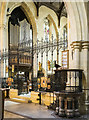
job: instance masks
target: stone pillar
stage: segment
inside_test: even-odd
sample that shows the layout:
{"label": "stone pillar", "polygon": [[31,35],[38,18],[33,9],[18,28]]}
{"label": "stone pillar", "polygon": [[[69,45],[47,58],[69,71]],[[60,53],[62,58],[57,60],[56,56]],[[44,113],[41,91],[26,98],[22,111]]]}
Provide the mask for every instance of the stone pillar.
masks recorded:
{"label": "stone pillar", "polygon": [[[2,72],[2,68],[3,66],[2,65],[3,63],[1,58],[2,54],[3,47],[2,49],[3,44],[2,41],[3,43],[2,38],[2,25],[0,23],[0,85],[1,83],[1,79],[3,75]],[[1,84],[0,86],[1,88]]]}
{"label": "stone pillar", "polygon": [[56,107],[56,115],[60,114],[59,113],[59,99],[60,99],[59,95],[56,95],[57,106]]}
{"label": "stone pillar", "polygon": [[85,105],[87,106],[86,110],[89,109],[88,107],[89,105],[89,41],[84,42],[82,44],[83,54],[82,59],[83,57],[83,65],[84,73],[84,77],[83,81],[84,85],[83,83],[84,87],[83,87],[85,90],[85,95],[86,93],[85,100]]}
{"label": "stone pillar", "polygon": [[34,53],[33,66],[34,77],[37,77],[37,70],[38,72],[37,67],[37,63],[38,65],[37,60],[36,53]]}
{"label": "stone pillar", "polygon": [[8,68],[8,29],[7,25],[3,25],[2,35],[3,37],[3,48],[4,52],[6,55],[6,57],[4,57],[4,76],[3,77],[7,78],[8,77],[8,73],[6,73],[6,65]]}
{"label": "stone pillar", "polygon": [[72,98],[74,99],[74,116],[76,117],[80,116],[79,109],[79,96],[77,97]]}
{"label": "stone pillar", "polygon": [[67,108],[66,113],[67,117],[71,118],[74,117],[74,109],[73,102],[74,104],[73,97],[67,97]]}
{"label": "stone pillar", "polygon": [[59,116],[64,117],[65,115],[65,98],[64,97],[60,97],[60,101],[59,106],[60,106],[59,111]]}
{"label": "stone pillar", "polygon": [[[2,78],[7,77],[9,76],[6,74],[6,64],[8,67],[8,61],[7,63],[8,59],[8,56],[7,55],[5,56],[2,55],[5,54],[3,53],[7,54],[8,47],[8,41],[7,37],[8,39],[7,35],[8,31],[7,33],[7,26],[4,24],[0,24],[0,44],[1,56],[0,57],[3,56],[2,58],[0,62],[0,70],[1,68],[0,72],[1,70],[0,76],[1,80],[0,78],[0,83],[1,85],[2,79]],[[0,86],[0,87],[1,87],[2,86]]]}
{"label": "stone pillar", "polygon": [[73,53],[73,65],[74,63],[73,68],[78,69],[80,68],[80,53],[81,45],[81,41],[76,41],[71,44],[71,45],[74,52]]}

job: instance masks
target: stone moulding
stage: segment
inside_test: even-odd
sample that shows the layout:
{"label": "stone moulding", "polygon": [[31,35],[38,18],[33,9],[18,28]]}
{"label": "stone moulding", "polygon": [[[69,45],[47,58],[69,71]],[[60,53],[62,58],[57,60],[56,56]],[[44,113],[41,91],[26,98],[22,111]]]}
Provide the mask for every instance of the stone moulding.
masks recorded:
{"label": "stone moulding", "polygon": [[70,45],[73,50],[76,49],[81,49],[79,50],[84,49],[89,49],[89,41],[75,41],[70,44]]}

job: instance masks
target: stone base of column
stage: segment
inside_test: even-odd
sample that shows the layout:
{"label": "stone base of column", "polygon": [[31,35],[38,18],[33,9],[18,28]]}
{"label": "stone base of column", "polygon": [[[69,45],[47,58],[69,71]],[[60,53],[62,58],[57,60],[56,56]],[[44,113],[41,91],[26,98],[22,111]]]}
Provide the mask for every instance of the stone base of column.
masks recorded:
{"label": "stone base of column", "polygon": [[75,117],[79,117],[80,115],[79,110],[77,109],[74,110],[74,115]]}
{"label": "stone base of column", "polygon": [[65,111],[64,109],[59,109],[59,116],[61,117],[65,117],[66,116]]}
{"label": "stone base of column", "polygon": [[69,118],[73,118],[74,116],[74,110],[72,109],[67,109],[66,112],[66,116]]}
{"label": "stone base of column", "polygon": [[59,111],[59,107],[56,107],[56,109],[55,114],[58,115]]}
{"label": "stone base of column", "polygon": [[87,112],[89,109],[89,101],[85,101],[85,106]]}
{"label": "stone base of column", "polygon": [[85,101],[85,94],[84,93],[80,96],[79,103],[79,109],[80,115],[86,114],[86,110]]}

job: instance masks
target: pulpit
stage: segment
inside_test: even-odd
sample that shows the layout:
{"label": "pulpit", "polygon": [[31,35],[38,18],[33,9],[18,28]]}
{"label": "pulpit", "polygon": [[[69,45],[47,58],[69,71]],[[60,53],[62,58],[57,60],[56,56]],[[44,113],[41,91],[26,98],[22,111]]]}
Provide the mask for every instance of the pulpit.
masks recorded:
{"label": "pulpit", "polygon": [[75,117],[80,115],[79,112],[78,105],[79,107],[79,97],[81,96],[82,92],[82,71],[84,70],[76,69],[64,69],[60,70],[55,70],[55,94],[59,102],[58,106],[57,107],[57,113],[55,113],[62,117],[66,117],[65,116],[70,118]]}

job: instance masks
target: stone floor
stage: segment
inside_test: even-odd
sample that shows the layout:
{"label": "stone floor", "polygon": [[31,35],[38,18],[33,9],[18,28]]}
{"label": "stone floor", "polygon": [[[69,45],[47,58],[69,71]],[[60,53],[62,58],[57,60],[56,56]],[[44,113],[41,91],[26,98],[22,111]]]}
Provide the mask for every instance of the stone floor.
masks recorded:
{"label": "stone floor", "polygon": [[7,111],[15,113],[20,115],[25,116],[29,118],[56,118],[52,115],[51,114],[55,111],[48,110],[46,106],[41,105],[32,103],[20,103],[9,101],[5,101],[5,106],[4,104],[5,107],[3,108]]}
{"label": "stone floor", "polygon": [[24,117],[19,115],[6,111],[4,111],[4,118],[26,118]]}
{"label": "stone floor", "polygon": [[[14,117],[23,119],[24,117],[24,119],[27,118],[30,120],[34,118],[39,120],[39,119],[41,120],[42,118],[42,120],[46,118],[46,119],[50,120],[48,119],[52,120],[50,119],[55,120],[55,119],[58,120],[89,120],[89,115],[82,116],[79,118],[70,119],[64,118],[60,118],[54,114],[54,111],[50,110],[48,110],[46,106],[41,105],[32,103],[20,103],[14,102],[7,100],[4,105],[5,107],[4,106],[5,112],[5,118],[9,118],[9,117],[11,118],[15,118]],[[9,113],[9,114],[6,112],[7,110]],[[10,113],[11,115],[11,117],[10,117]]]}

